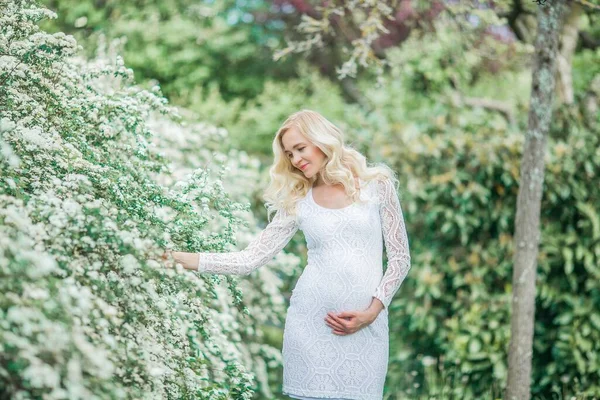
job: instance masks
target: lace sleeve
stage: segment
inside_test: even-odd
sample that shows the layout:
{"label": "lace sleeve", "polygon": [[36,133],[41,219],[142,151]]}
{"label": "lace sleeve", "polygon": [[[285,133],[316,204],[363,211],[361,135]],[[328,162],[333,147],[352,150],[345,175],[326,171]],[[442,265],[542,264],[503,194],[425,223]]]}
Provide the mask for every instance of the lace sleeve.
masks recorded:
{"label": "lace sleeve", "polygon": [[410,259],[408,239],[400,203],[395,187],[390,179],[378,182],[377,190],[380,201],[379,207],[382,229],[388,261],[387,264],[387,269],[373,296],[379,299],[383,304],[387,308],[406,276],[410,268]]}
{"label": "lace sleeve", "polygon": [[281,251],[294,235],[298,229],[295,217],[288,214],[283,210],[278,210],[273,219],[258,236],[258,237],[251,241],[245,249],[241,251],[224,253],[219,253],[203,252],[199,254],[199,259],[198,272],[203,273],[203,272],[226,275],[247,275],[267,263],[280,251]]}

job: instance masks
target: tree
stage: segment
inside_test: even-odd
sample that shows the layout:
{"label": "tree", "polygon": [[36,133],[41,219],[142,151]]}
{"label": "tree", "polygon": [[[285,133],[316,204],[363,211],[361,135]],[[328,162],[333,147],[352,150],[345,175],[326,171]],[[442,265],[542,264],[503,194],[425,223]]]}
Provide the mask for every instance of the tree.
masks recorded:
{"label": "tree", "polygon": [[556,58],[559,39],[561,14],[565,5],[563,1],[541,3],[537,18],[538,24],[532,80],[532,86],[527,133],[521,166],[519,191],[518,193],[514,241],[515,245],[512,294],[511,335],[507,389],[505,393],[505,400],[530,399],[530,394],[533,330],[534,326],[536,279],[540,237],[540,209],[544,176],[544,159],[547,135],[551,120],[555,86],[555,74]]}

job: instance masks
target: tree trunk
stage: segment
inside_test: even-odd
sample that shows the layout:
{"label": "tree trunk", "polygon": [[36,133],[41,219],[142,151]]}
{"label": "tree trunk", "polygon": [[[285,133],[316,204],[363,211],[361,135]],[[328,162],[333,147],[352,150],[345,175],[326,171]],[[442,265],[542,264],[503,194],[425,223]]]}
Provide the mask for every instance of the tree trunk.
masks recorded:
{"label": "tree trunk", "polygon": [[577,45],[579,29],[580,18],[583,13],[583,9],[580,4],[571,2],[565,17],[561,32],[559,51],[557,55],[557,64],[558,78],[557,87],[558,101],[562,104],[572,105],[574,101],[572,77],[572,59]]}
{"label": "tree trunk", "polygon": [[535,300],[535,286],[538,250],[540,235],[540,212],[544,174],[544,158],[547,135],[551,119],[555,89],[555,68],[561,17],[565,5],[563,0],[545,2],[539,6],[530,103],[528,125],[521,166],[515,226],[515,252],[513,260],[514,266],[512,281],[513,292],[512,297],[511,336],[508,361],[508,379],[505,400],[529,400],[530,396]]}

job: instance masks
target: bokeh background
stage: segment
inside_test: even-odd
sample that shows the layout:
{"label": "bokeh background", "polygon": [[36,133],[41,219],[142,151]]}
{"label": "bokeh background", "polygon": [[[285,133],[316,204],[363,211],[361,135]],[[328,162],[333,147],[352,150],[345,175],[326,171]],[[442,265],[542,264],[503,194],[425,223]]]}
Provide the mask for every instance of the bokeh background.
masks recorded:
{"label": "bokeh background", "polygon": [[[307,260],[301,231],[275,259],[247,277],[202,276],[184,270],[166,270],[157,260],[166,245],[182,251],[231,251],[244,248],[267,223],[262,193],[268,182],[274,133],[288,115],[303,108],[317,110],[344,130],[347,142],[375,162],[385,162],[397,171],[412,256],[412,269],[390,307],[390,360],[384,399],[499,399],[506,384],[514,227],[520,163],[527,123],[538,3],[534,1],[413,1],[378,2],[392,7],[394,19],[385,22],[387,31],[371,43],[372,61],[353,70],[347,62],[362,32],[356,27],[368,17],[359,2],[347,2],[347,15],[333,18],[319,45],[284,52],[292,43],[311,42],[310,22],[322,20],[321,1],[268,0],[0,0],[0,168],[0,397],[15,399],[134,398],[189,399],[281,399],[281,342],[288,297]],[[561,33],[553,118],[549,134],[542,204],[533,356],[532,397],[538,399],[600,399],[600,35],[598,3],[568,1]]]}

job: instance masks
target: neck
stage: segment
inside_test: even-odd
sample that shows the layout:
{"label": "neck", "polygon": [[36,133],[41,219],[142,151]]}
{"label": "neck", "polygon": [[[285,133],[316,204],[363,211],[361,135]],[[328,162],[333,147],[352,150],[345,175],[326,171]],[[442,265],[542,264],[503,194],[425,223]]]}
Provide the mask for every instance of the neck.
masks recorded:
{"label": "neck", "polygon": [[318,174],[316,180],[313,182],[313,186],[319,186],[323,184],[324,184],[321,178],[321,176],[322,175]]}
{"label": "neck", "polygon": [[[312,187],[317,187],[325,184],[322,180],[321,176],[322,175],[318,174],[315,180],[312,185]],[[354,176],[357,187],[358,187],[358,181],[356,177],[357,176]],[[335,185],[336,184],[332,185],[335,186]]]}

